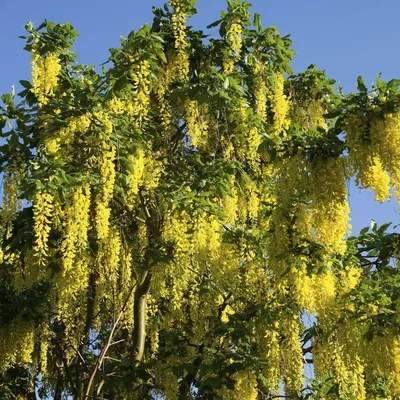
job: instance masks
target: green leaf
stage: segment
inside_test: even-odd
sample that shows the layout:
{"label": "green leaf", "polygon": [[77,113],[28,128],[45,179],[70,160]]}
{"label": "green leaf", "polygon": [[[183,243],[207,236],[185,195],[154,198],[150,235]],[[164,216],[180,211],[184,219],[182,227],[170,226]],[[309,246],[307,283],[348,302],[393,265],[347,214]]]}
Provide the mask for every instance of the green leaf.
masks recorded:
{"label": "green leaf", "polygon": [[210,29],[219,25],[222,21],[222,19],[220,19],[208,25],[207,26],[208,29]]}
{"label": "green leaf", "polygon": [[259,13],[255,13],[254,16],[253,24],[258,31],[262,30],[261,17]]}
{"label": "green leaf", "polygon": [[227,77],[225,80],[223,85],[225,89],[228,89],[230,82],[229,78]]}
{"label": "green leaf", "polygon": [[362,93],[367,93],[368,90],[365,84],[364,80],[360,75],[357,79],[357,89]]}
{"label": "green leaf", "polygon": [[30,82],[26,80],[20,80],[19,82],[21,85],[22,86],[26,89],[31,89],[32,87],[32,86],[31,82]]}

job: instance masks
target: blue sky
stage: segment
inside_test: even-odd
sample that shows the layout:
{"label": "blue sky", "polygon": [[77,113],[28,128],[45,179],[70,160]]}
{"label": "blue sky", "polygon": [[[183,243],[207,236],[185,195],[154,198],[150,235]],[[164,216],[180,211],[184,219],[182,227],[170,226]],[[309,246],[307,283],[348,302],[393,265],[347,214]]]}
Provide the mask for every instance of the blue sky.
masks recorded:
{"label": "blue sky", "polygon": [[[346,93],[354,90],[357,76],[362,75],[370,86],[378,73],[382,73],[383,79],[399,78],[400,52],[399,46],[400,26],[398,19],[400,12],[400,0],[279,0],[252,0],[253,12],[260,12],[264,26],[276,25],[282,34],[291,34],[296,54],[293,61],[293,67],[296,73],[302,71],[310,64],[316,64],[318,68],[326,70],[328,75],[341,83]],[[45,19],[61,22],[69,20],[80,34],[76,46],[80,62],[98,65],[108,57],[108,48],[117,46],[121,35],[126,36],[132,29],[136,29],[152,19],[151,6],[163,6],[164,0],[114,0],[110,2],[102,0],[2,0],[0,35],[1,60],[0,65],[0,93],[9,92],[12,84],[17,84],[20,79],[29,79],[29,54],[23,50],[23,41],[17,37],[24,34],[24,24],[31,19],[36,26]],[[373,202],[373,193],[361,192],[351,184],[349,188],[352,219],[355,234],[373,218],[379,223],[390,221],[398,222],[397,205],[395,200],[381,205]],[[226,8],[225,0],[198,0],[199,14],[194,17],[191,22],[196,28],[202,28],[219,17],[219,11]]]}

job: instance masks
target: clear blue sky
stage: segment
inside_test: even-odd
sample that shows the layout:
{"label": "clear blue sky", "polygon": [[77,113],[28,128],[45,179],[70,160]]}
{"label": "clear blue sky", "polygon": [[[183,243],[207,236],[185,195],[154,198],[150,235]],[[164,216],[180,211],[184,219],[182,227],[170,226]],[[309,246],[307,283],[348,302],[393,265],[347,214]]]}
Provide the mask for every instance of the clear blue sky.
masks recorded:
{"label": "clear blue sky", "polygon": [[[299,72],[312,63],[327,71],[328,75],[341,83],[346,92],[353,91],[358,74],[362,75],[370,86],[380,72],[384,79],[400,78],[400,26],[399,22],[400,8],[400,0],[252,0],[253,12],[261,13],[263,25],[276,25],[282,34],[291,33],[296,53],[293,63],[294,72]],[[80,62],[98,65],[108,57],[108,48],[117,46],[120,35],[125,36],[131,31],[152,20],[151,5],[162,6],[165,2],[161,0],[115,0],[111,1],[97,0],[2,0],[0,19],[0,47],[1,51],[0,74],[0,93],[9,92],[12,83],[17,84],[20,79],[29,79],[29,54],[23,50],[23,41],[17,37],[24,34],[24,24],[31,19],[36,26],[45,19],[61,22],[69,20],[80,34],[76,46]],[[380,205],[373,202],[373,195],[350,186],[350,200],[354,232],[358,232],[361,227],[368,225],[371,217],[379,223],[390,221],[398,222],[397,205],[395,201]],[[219,11],[225,8],[225,0],[198,0],[198,14],[191,21],[196,28],[202,28],[219,17]]]}

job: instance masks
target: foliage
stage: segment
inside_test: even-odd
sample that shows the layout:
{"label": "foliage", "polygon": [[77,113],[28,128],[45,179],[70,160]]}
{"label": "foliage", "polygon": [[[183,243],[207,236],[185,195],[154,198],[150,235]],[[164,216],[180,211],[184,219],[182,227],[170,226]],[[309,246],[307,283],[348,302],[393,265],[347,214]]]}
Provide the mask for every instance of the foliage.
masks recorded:
{"label": "foliage", "polygon": [[[377,202],[400,194],[400,81],[377,82],[370,92],[359,77],[358,92],[345,95],[334,87],[335,82],[312,64],[305,72],[294,75],[289,64],[293,53],[289,36],[282,37],[275,27],[264,28],[258,13],[250,22],[250,4],[239,0],[228,0],[228,8],[208,29],[219,28],[219,37],[187,26],[188,18],[195,13],[195,0],[172,0],[162,8],[154,8],[154,22],[130,33],[111,53],[100,74],[94,67],[78,64],[72,47],[77,34],[71,25],[46,22],[36,28],[28,22],[25,49],[32,53],[32,81],[20,81],[22,92],[2,95],[0,165],[3,181],[0,240],[0,396],[8,399],[35,398],[35,389],[41,398],[174,399],[276,399],[400,399],[400,313],[399,234],[373,224],[357,237],[348,237],[350,230],[346,183],[354,177],[359,187],[375,191]],[[315,378],[305,377],[304,365],[313,363]]]}

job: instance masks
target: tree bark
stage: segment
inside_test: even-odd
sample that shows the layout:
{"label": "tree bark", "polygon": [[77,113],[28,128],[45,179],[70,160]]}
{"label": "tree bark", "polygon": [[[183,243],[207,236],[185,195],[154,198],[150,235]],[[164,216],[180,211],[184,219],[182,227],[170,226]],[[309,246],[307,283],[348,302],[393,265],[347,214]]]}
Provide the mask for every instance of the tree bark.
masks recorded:
{"label": "tree bark", "polygon": [[60,368],[58,368],[57,380],[54,397],[54,400],[61,400],[62,392],[63,378],[62,373]]}
{"label": "tree bark", "polygon": [[144,354],[146,335],[146,320],[147,298],[150,287],[151,281],[151,275],[148,270],[145,270],[140,277],[140,281],[135,292],[134,303],[134,320],[133,343],[132,361],[135,363],[140,362],[142,359]]}

